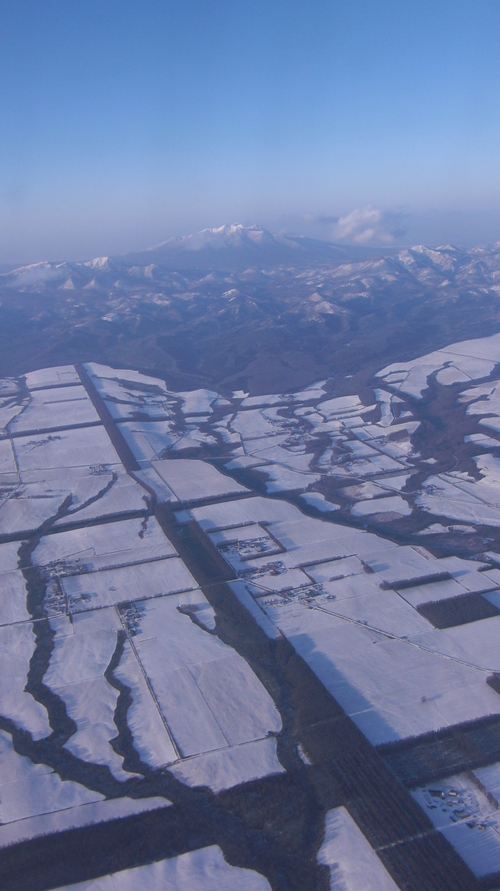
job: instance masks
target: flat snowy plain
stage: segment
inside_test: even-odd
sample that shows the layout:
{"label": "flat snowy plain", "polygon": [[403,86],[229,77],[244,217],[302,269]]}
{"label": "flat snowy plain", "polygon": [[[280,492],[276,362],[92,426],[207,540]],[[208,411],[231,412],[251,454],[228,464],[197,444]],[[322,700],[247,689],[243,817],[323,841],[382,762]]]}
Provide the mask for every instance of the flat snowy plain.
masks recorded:
{"label": "flat snowy plain", "polygon": [[[64,744],[64,755],[91,769],[103,769],[115,789],[140,776],[138,769],[166,770],[182,784],[219,791],[285,771],[277,755],[282,722],[276,703],[247,660],[220,637],[219,618],[180,555],[182,534],[193,530],[227,562],[233,592],[271,640],[287,639],[373,745],[392,743],[500,714],[500,697],[488,679],[500,672],[498,649],[499,615],[467,615],[461,624],[442,626],[432,616],[455,598],[477,597],[482,610],[500,608],[500,558],[496,541],[483,531],[500,525],[500,454],[494,453],[500,404],[495,381],[483,383],[500,359],[500,336],[467,342],[382,371],[372,396],[336,395],[334,381],[324,381],[302,391],[251,398],[239,392],[224,399],[212,390],[174,393],[163,381],[134,371],[90,364],[85,368],[141,468],[128,474],[79,376],[70,366],[26,375],[27,392],[5,410],[5,438],[0,440],[0,682],[1,714],[37,742],[51,738],[48,708],[29,691],[40,681],[64,707],[73,728]],[[17,754],[8,731],[0,731],[0,844],[72,826],[169,804],[163,797],[109,799],[88,782],[63,779],[47,764]],[[495,799],[500,788],[497,764],[447,780],[439,802],[427,787],[414,791],[415,798],[478,876],[500,871]],[[262,875],[229,867],[218,848],[213,847],[71,887],[92,889],[168,888],[269,888]],[[426,400],[433,376],[443,388],[464,383],[460,404],[468,422],[482,424],[489,433],[466,433],[470,470],[434,468],[432,456],[422,457],[414,439],[420,428],[414,401]],[[394,883],[345,808],[329,811],[318,862],[330,868],[332,889],[392,891]],[[455,523],[454,535],[472,535],[480,525],[486,543],[473,559],[437,555],[425,536],[449,535]],[[451,818],[454,790],[474,812],[474,828]],[[125,720],[134,756],[134,769],[116,743]],[[174,522],[179,553],[163,530]],[[35,678],[42,652],[48,653],[41,677]]]}
{"label": "flat snowy plain", "polygon": [[270,885],[264,877],[253,871],[230,866],[224,859],[220,848],[213,846],[149,865],[119,872],[98,879],[59,888],[58,891],[136,891],[140,888],[149,891],[213,891],[261,891],[270,891]]}
{"label": "flat snowy plain", "polygon": [[324,841],[318,854],[318,862],[330,868],[330,891],[396,891],[397,886],[392,879],[345,808],[339,807],[328,812],[326,816]]}

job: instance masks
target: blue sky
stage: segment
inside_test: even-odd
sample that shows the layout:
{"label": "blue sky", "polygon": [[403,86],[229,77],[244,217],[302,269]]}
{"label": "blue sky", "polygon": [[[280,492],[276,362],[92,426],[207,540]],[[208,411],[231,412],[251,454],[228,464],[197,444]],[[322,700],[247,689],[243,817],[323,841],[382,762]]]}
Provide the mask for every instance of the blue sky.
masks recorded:
{"label": "blue sky", "polygon": [[348,241],[466,243],[500,239],[500,1],[412,0],[308,0],[254,0],[250,4],[236,0],[87,0],[76,4],[67,0],[0,0],[0,263],[64,257],[78,258],[142,248],[171,236],[236,221]]}

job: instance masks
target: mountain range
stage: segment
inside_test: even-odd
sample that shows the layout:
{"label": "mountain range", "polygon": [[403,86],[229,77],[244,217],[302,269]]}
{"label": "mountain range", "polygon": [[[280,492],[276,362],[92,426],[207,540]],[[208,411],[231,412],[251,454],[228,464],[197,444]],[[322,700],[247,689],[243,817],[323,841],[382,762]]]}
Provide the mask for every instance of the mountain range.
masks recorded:
{"label": "mountain range", "polygon": [[358,376],[358,390],[373,370],[397,358],[410,358],[464,337],[482,336],[500,329],[500,244],[463,249],[452,246],[380,249],[327,243],[311,239],[271,233],[261,227],[233,224],[170,240],[147,250],[114,257],[102,257],[83,262],[60,261],[31,264],[0,274],[0,373],[7,374],[56,363],[94,360],[130,365],[166,376],[178,387],[216,385],[220,388],[241,387],[254,392],[291,388],[328,375]]}
{"label": "mountain range", "polygon": [[195,234],[174,237],[145,250],[112,257],[100,257],[82,262],[42,262],[9,269],[0,276],[0,282],[20,287],[40,285],[44,282],[62,283],[68,288],[87,285],[97,274],[102,284],[107,284],[107,275],[117,275],[126,271],[137,274],[141,270],[151,277],[153,267],[183,270],[243,270],[248,267],[272,268],[281,265],[307,267],[313,264],[330,265],[382,255],[382,250],[356,246],[339,245],[305,237],[274,234],[256,225],[247,227],[240,224],[228,224],[217,228],[205,229]]}

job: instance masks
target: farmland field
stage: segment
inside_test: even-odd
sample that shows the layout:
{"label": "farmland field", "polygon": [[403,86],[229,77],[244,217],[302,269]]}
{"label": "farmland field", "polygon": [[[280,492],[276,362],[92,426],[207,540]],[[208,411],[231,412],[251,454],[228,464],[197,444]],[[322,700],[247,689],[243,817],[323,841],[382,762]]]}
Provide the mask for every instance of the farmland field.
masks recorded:
{"label": "farmland field", "polygon": [[[418,362],[382,369],[368,394],[336,395],[332,379],[302,390],[253,398],[243,393],[220,395],[216,390],[174,391],[161,378],[103,365],[55,368],[25,378],[0,442],[5,469],[0,510],[0,658],[2,662],[0,867],[7,889],[128,888],[136,879],[210,888],[207,870],[221,888],[236,868],[249,889],[313,889],[344,881],[356,891],[368,869],[377,889],[474,889],[500,872],[500,856],[495,848],[500,670],[497,644],[500,603],[500,551],[496,521],[489,521],[497,506],[497,446],[470,431],[482,418],[469,394],[494,368],[500,346],[495,338],[453,345]],[[433,398],[455,406],[457,463],[444,465],[445,444],[431,461]],[[450,802],[461,795],[482,841],[477,849],[464,818],[456,828],[451,803],[437,820],[433,801]],[[465,504],[466,522],[458,523],[453,504]],[[494,399],[488,407],[489,441],[493,434]],[[135,839],[125,855],[124,834]],[[81,853],[91,843],[91,861]]]}

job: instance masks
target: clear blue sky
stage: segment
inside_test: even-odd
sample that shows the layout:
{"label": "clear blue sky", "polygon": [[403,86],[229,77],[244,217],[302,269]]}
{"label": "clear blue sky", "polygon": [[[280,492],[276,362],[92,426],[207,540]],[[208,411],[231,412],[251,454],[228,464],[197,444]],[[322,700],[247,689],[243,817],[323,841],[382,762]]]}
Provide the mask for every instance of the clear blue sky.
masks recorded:
{"label": "clear blue sky", "polygon": [[333,238],[436,242],[451,240],[467,243],[500,238],[500,0],[302,0],[80,0],[1,0],[0,68],[0,262],[69,257],[80,258],[144,247],[171,236],[230,221],[251,222]]}

